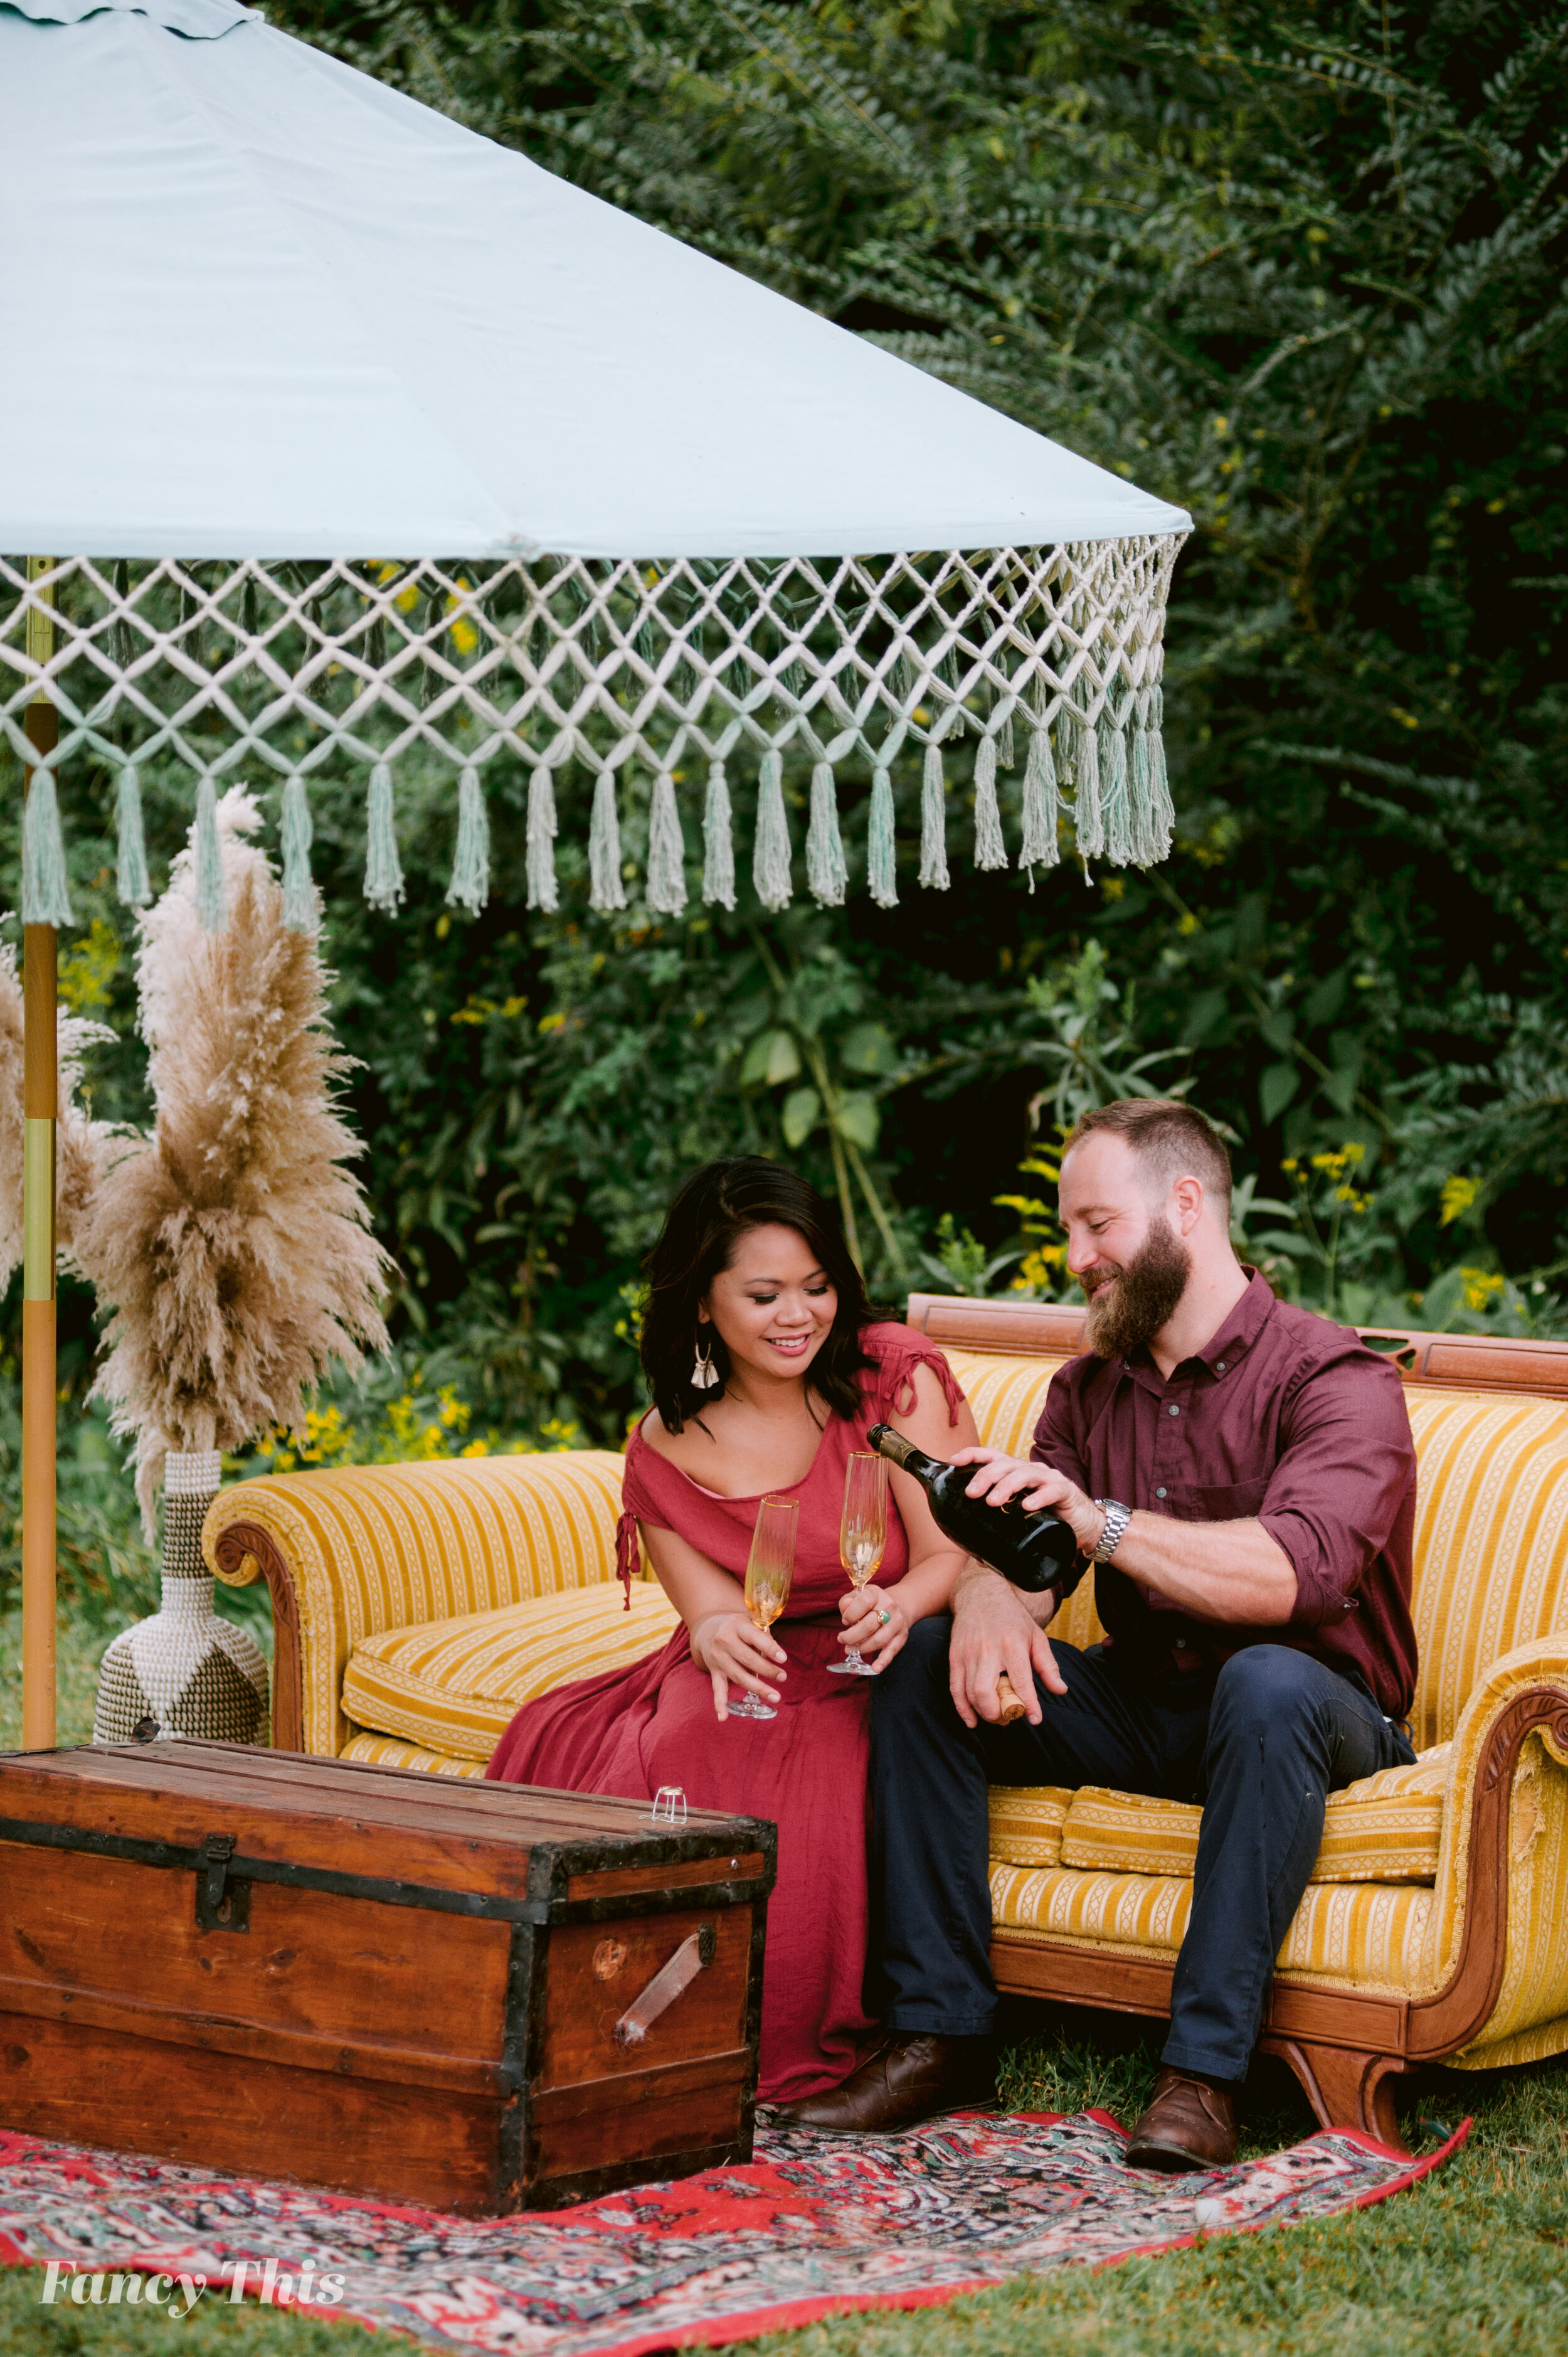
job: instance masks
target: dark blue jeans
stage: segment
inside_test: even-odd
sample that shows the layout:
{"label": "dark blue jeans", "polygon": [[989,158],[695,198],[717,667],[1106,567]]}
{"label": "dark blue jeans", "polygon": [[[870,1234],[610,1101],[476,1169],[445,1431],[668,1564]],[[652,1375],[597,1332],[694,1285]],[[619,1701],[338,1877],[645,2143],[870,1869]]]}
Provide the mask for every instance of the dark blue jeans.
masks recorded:
{"label": "dark blue jeans", "polygon": [[1184,1678],[1151,1674],[1111,1646],[1052,1648],[1069,1691],[1058,1697],[1038,1687],[1043,1723],[964,1728],[948,1689],[949,1618],[940,1615],[916,1624],[906,1647],[872,1687],[873,1895],[881,1904],[880,1973],[886,2018],[896,2030],[950,2036],[984,2034],[992,2029],[997,1997],[989,1963],[987,1784],[1094,1784],[1204,1804],[1190,1921],[1176,1969],[1165,2062],[1233,2082],[1244,2077],[1259,2032],[1273,1964],[1308,1879],[1321,1838],[1326,1793],[1414,1757],[1408,1741],[1358,1684],[1287,1646],[1258,1645],[1237,1653],[1218,1671]]}

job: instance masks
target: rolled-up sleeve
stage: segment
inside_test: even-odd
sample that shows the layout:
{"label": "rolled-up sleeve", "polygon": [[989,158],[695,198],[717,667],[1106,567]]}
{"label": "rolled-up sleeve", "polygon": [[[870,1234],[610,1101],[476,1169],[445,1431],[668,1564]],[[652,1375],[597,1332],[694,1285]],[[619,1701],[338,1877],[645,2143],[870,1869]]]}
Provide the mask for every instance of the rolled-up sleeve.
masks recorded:
{"label": "rolled-up sleeve", "polygon": [[1313,1369],[1302,1381],[1283,1425],[1283,1448],[1256,1517],[1287,1555],[1296,1574],[1297,1592],[1291,1622],[1312,1629],[1334,1625],[1355,1610],[1363,1578],[1388,1543],[1414,1477],[1415,1455],[1398,1371],[1358,1348]]}

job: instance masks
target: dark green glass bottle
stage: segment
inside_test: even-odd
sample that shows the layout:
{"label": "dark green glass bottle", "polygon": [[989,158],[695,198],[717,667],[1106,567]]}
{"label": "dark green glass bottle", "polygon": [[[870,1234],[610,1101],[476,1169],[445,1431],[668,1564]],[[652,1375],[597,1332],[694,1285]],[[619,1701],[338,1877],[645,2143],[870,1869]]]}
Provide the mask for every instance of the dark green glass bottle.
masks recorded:
{"label": "dark green glass bottle", "polygon": [[1069,1525],[1050,1511],[1029,1511],[1015,1500],[999,1508],[965,1494],[976,1468],[956,1466],[929,1456],[886,1425],[878,1424],[867,1434],[870,1447],[918,1480],[926,1493],[935,1520],[947,1535],[1025,1592],[1038,1592],[1054,1586],[1061,1595],[1071,1591],[1079,1576],[1078,1541]]}

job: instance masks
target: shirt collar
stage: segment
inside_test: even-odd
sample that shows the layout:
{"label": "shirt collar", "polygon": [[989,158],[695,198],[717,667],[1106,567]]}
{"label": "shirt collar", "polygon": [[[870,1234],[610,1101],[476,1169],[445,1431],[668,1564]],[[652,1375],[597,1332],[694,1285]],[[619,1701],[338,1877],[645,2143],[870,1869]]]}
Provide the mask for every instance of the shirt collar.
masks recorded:
{"label": "shirt collar", "polygon": [[[1202,1351],[1178,1363],[1171,1380],[1183,1370],[1200,1363],[1219,1381],[1238,1365],[1256,1340],[1275,1305],[1275,1297],[1266,1279],[1256,1269],[1241,1264],[1250,1283],[1223,1323]],[[1145,1347],[1118,1363],[1122,1372],[1157,1390],[1165,1389],[1165,1383]]]}

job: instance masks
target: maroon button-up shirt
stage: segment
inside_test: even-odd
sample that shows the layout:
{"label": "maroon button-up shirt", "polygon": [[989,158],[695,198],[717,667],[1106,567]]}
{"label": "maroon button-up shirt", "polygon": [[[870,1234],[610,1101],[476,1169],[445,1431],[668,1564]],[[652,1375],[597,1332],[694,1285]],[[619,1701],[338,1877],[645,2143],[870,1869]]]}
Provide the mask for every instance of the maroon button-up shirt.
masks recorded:
{"label": "maroon button-up shirt", "polygon": [[1111,1564],[1097,1569],[1096,1606],[1109,1638],[1158,1672],[1190,1652],[1217,1659],[1254,1642],[1290,1644],[1338,1670],[1358,1672],[1390,1717],[1404,1717],[1413,1696],[1417,1651],[1410,1610],[1416,1472],[1414,1450],[1398,1372],[1345,1329],[1279,1300],[1255,1271],[1246,1292],[1208,1345],[1163,1380],[1145,1350],[1130,1360],[1079,1356],[1054,1375],[1031,1452],[1090,1494],[1188,1523],[1258,1519],[1293,1563],[1298,1583],[1294,1609],[1285,1626],[1252,1629],[1208,1620],[1165,1599]]}

